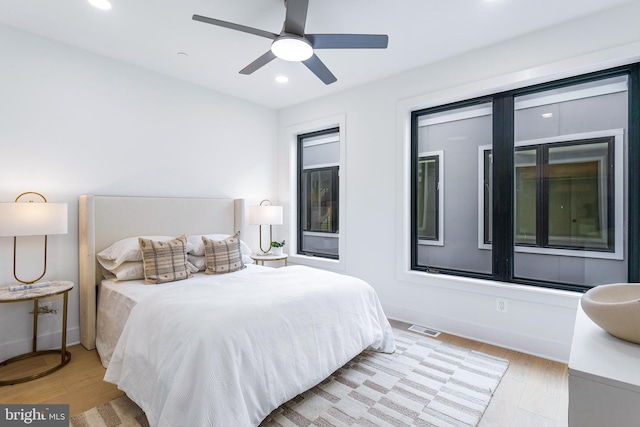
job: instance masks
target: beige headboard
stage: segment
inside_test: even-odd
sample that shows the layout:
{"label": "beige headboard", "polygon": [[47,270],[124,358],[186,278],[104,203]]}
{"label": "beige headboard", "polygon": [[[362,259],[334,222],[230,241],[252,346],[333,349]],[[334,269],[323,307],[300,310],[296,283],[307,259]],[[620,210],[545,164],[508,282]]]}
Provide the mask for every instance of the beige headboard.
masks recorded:
{"label": "beige headboard", "polygon": [[100,267],[96,260],[96,254],[115,242],[124,238],[145,235],[168,235],[172,236],[217,233],[233,234],[238,231],[244,236],[244,199],[151,198],[147,197],[124,197],[81,195],[79,199],[79,257],[80,323],[81,344],[88,349],[95,349],[96,319],[96,294],[97,286],[103,277]]}

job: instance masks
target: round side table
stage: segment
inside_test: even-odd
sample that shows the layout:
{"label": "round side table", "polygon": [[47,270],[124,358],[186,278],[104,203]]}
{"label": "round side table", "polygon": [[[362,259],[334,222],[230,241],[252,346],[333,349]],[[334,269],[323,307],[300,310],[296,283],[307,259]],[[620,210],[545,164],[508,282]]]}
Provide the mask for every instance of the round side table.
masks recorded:
{"label": "round side table", "polygon": [[265,261],[277,261],[284,260],[284,265],[287,266],[288,264],[288,254],[274,255],[276,254],[263,254],[251,253],[251,257],[257,264],[260,263],[263,267]]}
{"label": "round side table", "polygon": [[[58,370],[67,364],[71,358],[71,353],[66,348],[67,315],[68,299],[68,292],[74,287],[74,283],[70,281],[50,281],[48,286],[39,287],[26,285],[24,289],[11,291],[9,287],[0,288],[0,303],[10,303],[26,301],[33,301],[33,328],[32,351],[27,353],[12,357],[4,361],[0,362],[0,368],[12,363],[33,357],[48,354],[60,354],[60,363],[45,370],[32,375],[14,379],[0,381],[0,386],[10,385],[30,381],[50,374]],[[38,308],[38,301],[42,298],[55,296],[61,294],[63,297],[62,330],[61,348],[58,350],[37,350]]]}

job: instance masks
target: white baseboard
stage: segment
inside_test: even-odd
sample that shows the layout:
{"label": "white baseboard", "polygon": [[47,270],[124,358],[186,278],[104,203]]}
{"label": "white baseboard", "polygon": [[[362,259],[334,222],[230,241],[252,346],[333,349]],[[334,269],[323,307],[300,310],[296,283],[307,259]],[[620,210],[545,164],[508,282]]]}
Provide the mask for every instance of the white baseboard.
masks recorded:
{"label": "white baseboard", "polygon": [[384,304],[383,308],[388,317],[392,319],[441,331],[453,335],[501,347],[512,350],[563,363],[568,363],[571,343],[556,342],[539,336],[535,336],[508,329],[509,324],[499,329],[492,326],[449,317],[430,314],[392,305]]}
{"label": "white baseboard", "polygon": [[[18,355],[30,352],[32,351],[32,337],[25,337],[24,339],[0,344],[0,360],[5,360]],[[62,333],[60,332],[38,335],[37,340],[37,350],[42,350],[57,349],[61,348]],[[79,327],[67,329],[67,346],[78,344],[80,341],[80,334]]]}

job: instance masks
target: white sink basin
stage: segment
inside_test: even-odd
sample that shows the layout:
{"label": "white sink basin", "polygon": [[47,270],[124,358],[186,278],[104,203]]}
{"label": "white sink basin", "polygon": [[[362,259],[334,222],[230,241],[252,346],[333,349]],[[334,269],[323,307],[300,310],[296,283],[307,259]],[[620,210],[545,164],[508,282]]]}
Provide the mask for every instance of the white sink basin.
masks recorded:
{"label": "white sink basin", "polygon": [[640,344],[640,284],[632,283],[622,283],[618,284],[601,285],[591,289],[584,294],[581,299],[581,304],[584,311],[593,322],[610,334],[621,339],[635,343]]}

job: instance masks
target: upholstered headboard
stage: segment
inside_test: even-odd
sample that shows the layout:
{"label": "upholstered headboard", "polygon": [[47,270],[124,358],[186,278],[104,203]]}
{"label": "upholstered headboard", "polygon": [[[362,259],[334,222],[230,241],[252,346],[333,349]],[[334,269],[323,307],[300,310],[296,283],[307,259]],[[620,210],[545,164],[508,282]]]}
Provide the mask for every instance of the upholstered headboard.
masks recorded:
{"label": "upholstered headboard", "polygon": [[81,344],[88,349],[95,349],[96,319],[96,294],[97,286],[102,278],[102,272],[95,255],[120,239],[145,235],[171,235],[171,236],[218,233],[233,234],[238,231],[244,236],[244,199],[153,198],[149,197],[124,197],[81,195],[79,199],[79,256],[80,324]]}

